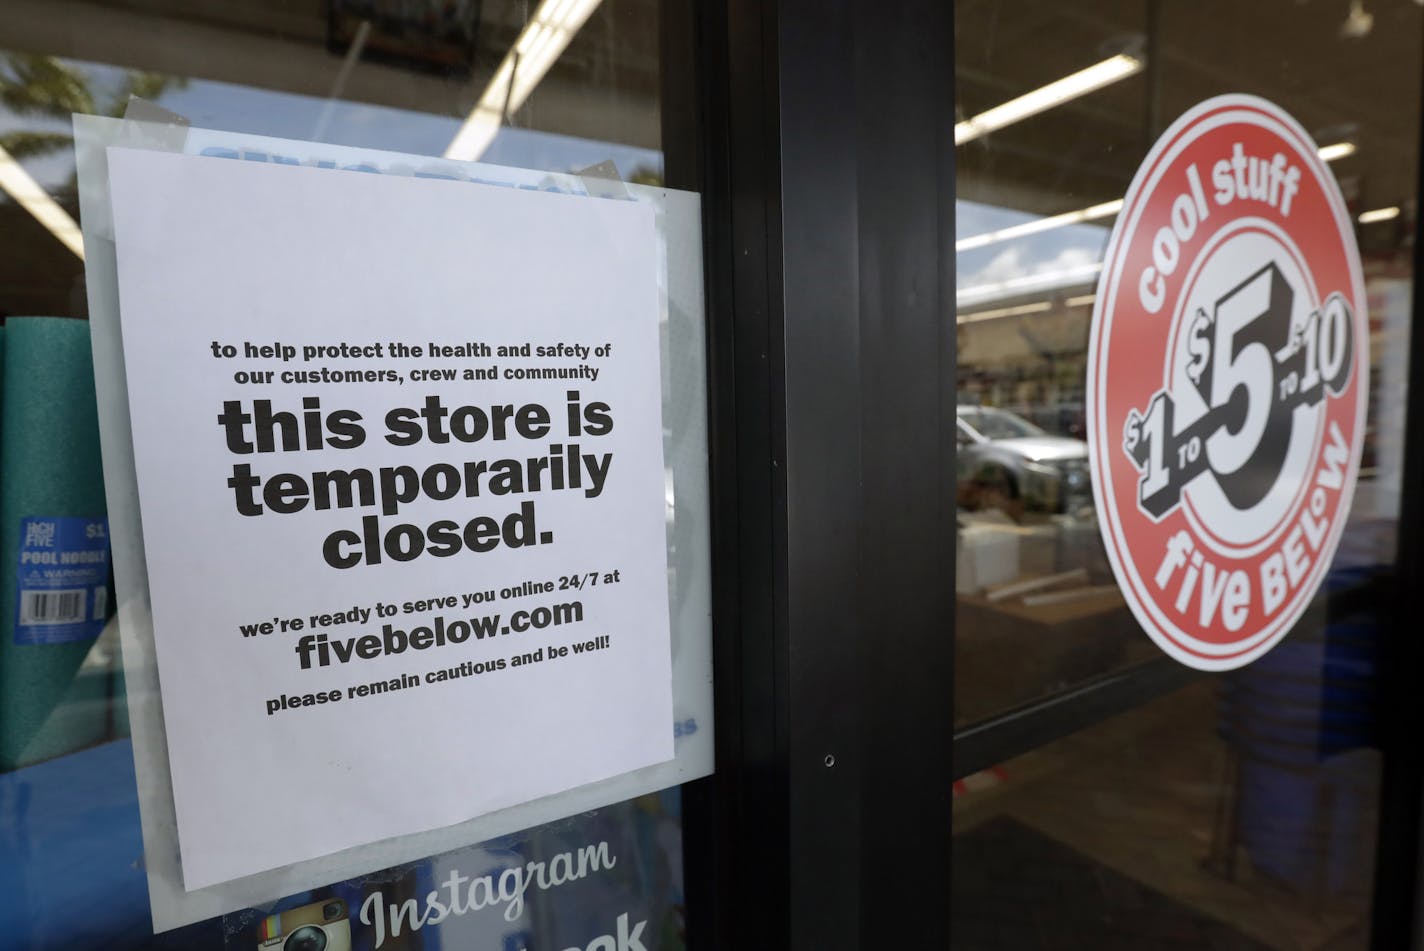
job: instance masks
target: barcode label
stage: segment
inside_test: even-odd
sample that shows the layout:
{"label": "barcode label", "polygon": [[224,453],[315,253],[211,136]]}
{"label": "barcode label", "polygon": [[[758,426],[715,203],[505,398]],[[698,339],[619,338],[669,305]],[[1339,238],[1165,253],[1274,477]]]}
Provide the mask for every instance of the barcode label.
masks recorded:
{"label": "barcode label", "polygon": [[17,557],[15,609],[12,616],[15,645],[65,644],[96,638],[101,633],[108,606],[107,580],[109,571],[108,525],[103,517],[31,515],[21,519],[21,541]]}
{"label": "barcode label", "polygon": [[27,625],[67,624],[86,620],[85,589],[22,592],[20,624]]}

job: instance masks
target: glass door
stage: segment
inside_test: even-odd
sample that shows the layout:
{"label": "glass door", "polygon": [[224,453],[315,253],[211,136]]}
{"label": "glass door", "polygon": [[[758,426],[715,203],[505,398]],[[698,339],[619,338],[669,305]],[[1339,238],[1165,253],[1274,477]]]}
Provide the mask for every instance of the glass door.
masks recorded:
{"label": "glass door", "polygon": [[[1392,619],[1388,593],[1400,571],[1401,545],[1419,526],[1401,522],[1411,322],[1414,314],[1424,9],[1413,3],[1061,3],[966,0],[956,3],[957,513],[953,948],[1059,947],[1329,949],[1407,946],[1396,917],[1372,934],[1377,875],[1412,877],[1413,848],[1403,847],[1404,863],[1380,864],[1382,777],[1398,778],[1389,759],[1390,662],[1411,630]],[[1245,94],[1277,104],[1305,130],[1346,203],[1348,237],[1358,244],[1368,308],[1368,379],[1358,485],[1324,582],[1284,640],[1249,664],[1214,673],[1181,663],[1152,643],[1122,592],[1099,528],[1105,515],[1091,479],[1090,325],[1107,311],[1100,274],[1113,263],[1110,238],[1138,170],[1163,132],[1192,107],[1223,94]],[[1234,189],[1234,166],[1215,185]]]}
{"label": "glass door", "polygon": [[[3,331],[3,466],[0,473],[4,582],[0,663],[0,946],[17,948],[438,949],[683,948],[687,942],[682,785],[712,769],[706,391],[696,121],[684,100],[693,85],[690,24],[681,6],[641,0],[240,3],[5,3],[0,11],[0,320]],[[532,812],[489,837],[443,826],[397,857],[390,838],[353,864],[332,855],[201,889],[185,889],[173,840],[167,757],[153,654],[120,637],[125,585],[113,585],[106,533],[127,501],[101,462],[98,417],[111,411],[116,393],[95,390],[85,263],[100,254],[80,205],[73,113],[114,131],[125,118],[172,122],[191,161],[315,166],[454,180],[443,183],[639,203],[647,210],[651,254],[643,288],[659,319],[645,326],[651,357],[642,369],[661,383],[663,471],[653,471],[651,535],[668,560],[651,581],[660,608],[666,576],[672,682],[686,676],[696,698],[674,686],[673,716],[656,723],[673,752],[638,784],[541,816]],[[37,564],[68,544],[57,556],[86,566],[89,594],[26,588],[26,554]],[[302,782],[273,773],[259,754],[250,759],[254,783],[294,797]],[[446,664],[468,681],[489,667],[468,656]],[[196,567],[182,583],[193,590],[220,583]],[[428,357],[454,361],[473,354],[453,345]],[[393,280],[386,289],[409,304],[410,284]],[[497,600],[499,584],[472,568]]]}

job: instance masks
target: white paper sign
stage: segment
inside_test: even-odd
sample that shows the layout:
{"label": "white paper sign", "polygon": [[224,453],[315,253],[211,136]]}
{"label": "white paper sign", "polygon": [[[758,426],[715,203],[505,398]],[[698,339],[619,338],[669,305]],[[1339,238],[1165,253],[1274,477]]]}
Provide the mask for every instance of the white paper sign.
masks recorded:
{"label": "white paper sign", "polygon": [[669,759],[673,756],[655,242],[651,210],[637,204],[463,183],[114,149],[108,150],[126,367],[157,654],[185,884],[190,890],[381,839],[439,827]]}

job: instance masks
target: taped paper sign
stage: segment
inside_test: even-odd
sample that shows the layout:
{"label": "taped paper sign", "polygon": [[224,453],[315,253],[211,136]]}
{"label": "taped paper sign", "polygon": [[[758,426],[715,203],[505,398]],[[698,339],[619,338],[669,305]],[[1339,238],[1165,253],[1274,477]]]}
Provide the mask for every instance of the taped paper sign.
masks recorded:
{"label": "taped paper sign", "polygon": [[443,826],[670,759],[673,751],[658,328],[657,252],[652,211],[641,204],[446,181],[109,149],[125,360],[157,655],[185,886],[191,890],[374,841]]}
{"label": "taped paper sign", "polygon": [[1126,599],[1143,628],[1170,655],[1193,668],[1219,670],[1243,666],[1271,649],[1300,618],[1329,569],[1351,503],[1359,467],[1369,384],[1368,326],[1361,268],[1352,222],[1337,185],[1310,138],[1290,116],[1264,99],[1225,95],[1202,103],[1181,117],[1154,146],[1128,191],[1108,247],[1097,293],[1089,348],[1087,404],[1094,489],[1106,550]]}

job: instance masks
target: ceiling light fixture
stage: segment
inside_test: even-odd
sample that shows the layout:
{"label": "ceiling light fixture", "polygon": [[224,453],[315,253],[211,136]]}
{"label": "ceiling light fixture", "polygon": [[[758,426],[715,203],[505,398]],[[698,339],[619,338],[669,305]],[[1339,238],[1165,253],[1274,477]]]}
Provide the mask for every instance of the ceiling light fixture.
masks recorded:
{"label": "ceiling light fixture", "polygon": [[1347,141],[1342,141],[1318,148],[1318,154],[1321,159],[1328,163],[1353,155],[1357,151],[1354,143]]}
{"label": "ceiling light fixture", "polygon": [[1041,312],[1049,310],[1052,305],[1048,300],[1011,307],[1002,308],[958,315],[957,324],[964,324],[1005,317],[1023,315]]}
{"label": "ceiling light fixture", "polygon": [[[1123,205],[1122,198],[1081,209],[1042,218],[990,232],[981,233],[956,241],[956,252],[962,252],[1066,226],[1113,216],[1119,213]],[[1352,142],[1342,141],[1318,148],[1320,159],[1328,163],[1354,154],[1357,148]]]}
{"label": "ceiling light fixture", "polygon": [[1069,75],[956,124],[954,129],[956,146],[960,145],[1134,75],[1144,68],[1143,58],[1125,53],[1120,53],[1089,67]]}
{"label": "ceiling light fixture", "polygon": [[78,224],[13,157],[8,151],[0,147],[0,186],[19,205],[33,217],[82,261],[85,257],[82,233]]}
{"label": "ceiling light fixture", "polygon": [[956,251],[961,252],[1065,226],[1099,219],[1117,214],[1123,205],[1123,199],[1116,200],[1053,216],[1041,218],[995,231],[970,236],[956,242]]}
{"label": "ceiling light fixture", "polygon": [[1350,8],[1346,18],[1339,28],[1340,36],[1347,39],[1361,39],[1369,35],[1372,30],[1374,19],[1373,15],[1364,9],[1363,0],[1351,0]]}
{"label": "ceiling light fixture", "polygon": [[1368,224],[1386,221],[1396,218],[1400,215],[1401,211],[1400,207],[1396,206],[1389,207],[1372,210],[1361,213],[1356,220],[1361,224]]}
{"label": "ceiling light fixture", "polygon": [[986,303],[1016,294],[1037,290],[1052,290],[1088,282],[1096,278],[1102,267],[1101,261],[1053,271],[1037,273],[961,289],[956,294],[957,307],[961,308],[977,303]]}
{"label": "ceiling light fixture", "polygon": [[519,109],[597,7],[601,0],[543,0],[499,66],[476,104],[445,151],[444,158],[467,161],[477,161],[494,139],[506,117]]}

